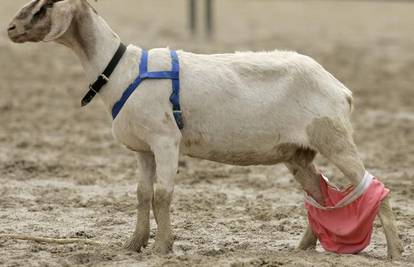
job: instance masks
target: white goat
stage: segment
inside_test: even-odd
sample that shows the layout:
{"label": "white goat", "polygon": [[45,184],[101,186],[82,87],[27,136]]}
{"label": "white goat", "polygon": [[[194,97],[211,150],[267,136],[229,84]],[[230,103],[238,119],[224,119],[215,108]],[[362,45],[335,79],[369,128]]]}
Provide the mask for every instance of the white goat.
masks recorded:
{"label": "white goat", "polygon": [[[138,215],[136,229],[126,248],[138,251],[148,244],[151,200],[158,227],[154,248],[157,252],[166,253],[172,249],[173,239],[170,220],[170,205],[174,188],[173,177],[177,173],[179,153],[199,158],[237,165],[249,165],[285,163],[302,187],[313,195],[316,200],[323,201],[319,186],[319,175],[313,163],[317,151],[339,168],[354,185],[358,185],[366,171],[354,144],[349,116],[352,108],[352,96],[349,90],[311,58],[293,52],[245,53],[210,55],[200,55],[179,51],[181,70],[181,103],[185,127],[181,132],[175,123],[169,99],[171,92],[171,82],[165,80],[145,82],[136,90],[113,123],[114,137],[137,154],[139,171],[138,188]],[[107,24],[85,0],[34,0],[21,9],[10,25],[7,33],[14,42],[56,41],[72,49],[80,59],[88,77],[92,82],[102,72],[118,48],[120,40]],[[130,45],[107,84],[99,95],[109,111],[137,74],[142,49]],[[402,246],[398,236],[388,197],[383,201],[379,214],[387,240],[389,258],[400,258],[402,251]],[[154,49],[150,51],[149,70],[170,70],[171,60],[168,49]],[[309,226],[298,248],[303,249],[315,247],[317,239]]]}

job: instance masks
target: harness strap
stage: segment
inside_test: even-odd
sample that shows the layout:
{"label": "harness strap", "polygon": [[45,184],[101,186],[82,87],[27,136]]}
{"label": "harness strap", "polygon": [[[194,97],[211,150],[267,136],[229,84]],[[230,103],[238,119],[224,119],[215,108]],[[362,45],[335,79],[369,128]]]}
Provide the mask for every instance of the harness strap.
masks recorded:
{"label": "harness strap", "polygon": [[162,71],[158,72],[148,72],[140,74],[140,78],[143,79],[179,79],[179,72],[167,71]]}
{"label": "harness strap", "polygon": [[[179,129],[183,129],[184,125],[180,103],[180,87],[179,74],[177,78],[178,79],[172,79],[172,87],[173,91],[171,96],[170,97],[170,102],[172,103],[173,107],[173,115]],[[172,74],[176,73],[178,74],[180,69],[179,60],[176,51],[171,51],[172,63]]]}
{"label": "harness strap", "polygon": [[112,116],[114,120],[117,116],[131,95],[142,82],[147,79],[168,79],[172,80],[172,93],[170,99],[172,106],[173,110],[173,114],[179,129],[183,129],[184,126],[180,104],[180,87],[179,74],[180,68],[178,56],[176,51],[171,51],[172,65],[172,71],[166,71],[148,72],[148,53],[146,50],[142,50],[141,59],[139,69],[139,73],[137,77],[124,92],[121,97],[114,105],[112,111]]}

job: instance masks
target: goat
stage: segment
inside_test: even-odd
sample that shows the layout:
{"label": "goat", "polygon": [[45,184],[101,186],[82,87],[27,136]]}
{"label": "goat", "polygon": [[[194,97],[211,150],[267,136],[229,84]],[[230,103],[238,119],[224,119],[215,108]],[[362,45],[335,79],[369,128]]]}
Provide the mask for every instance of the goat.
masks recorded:
{"label": "goat", "polygon": [[[178,158],[180,153],[197,158],[237,165],[268,165],[284,163],[304,189],[319,202],[323,201],[319,186],[320,177],[313,162],[315,156],[318,152],[340,169],[353,185],[359,184],[366,171],[353,140],[350,119],[352,107],[352,93],[313,59],[294,52],[277,51],[256,53],[250,52],[231,54],[202,55],[178,51],[181,67],[181,102],[185,128],[181,131],[176,125],[169,100],[171,89],[170,81],[145,82],[131,96],[119,115],[113,122],[113,135],[122,144],[136,152],[139,171],[137,195],[138,201],[136,229],[125,248],[138,251],[147,246],[150,232],[150,215],[151,201],[158,228],[154,248],[155,252],[166,253],[172,250],[173,240],[170,218],[170,208],[174,187],[173,178],[178,168]],[[93,81],[103,70],[120,44],[120,39],[86,0],[35,0],[23,7],[12,21],[8,29],[9,38],[16,43],[47,41],[54,41],[70,48],[79,58],[88,78]],[[107,84],[99,95],[109,111],[135,77],[142,49],[131,44]],[[401,258],[402,246],[396,230],[394,217],[387,197],[382,202],[379,214],[386,236],[389,257],[395,259]],[[152,49],[150,53],[149,69],[164,70],[170,67],[169,49]],[[308,227],[299,245],[300,249],[314,248],[318,239]]]}

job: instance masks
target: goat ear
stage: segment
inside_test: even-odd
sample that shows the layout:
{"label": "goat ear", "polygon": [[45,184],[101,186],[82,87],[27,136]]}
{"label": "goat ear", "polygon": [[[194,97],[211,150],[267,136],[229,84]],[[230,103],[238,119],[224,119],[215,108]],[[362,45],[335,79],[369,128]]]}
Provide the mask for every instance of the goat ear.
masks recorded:
{"label": "goat ear", "polygon": [[63,1],[61,2],[56,2],[53,7],[50,11],[50,30],[43,40],[46,42],[55,40],[62,36],[68,29],[71,25],[74,14],[75,9],[71,3],[71,1]]}

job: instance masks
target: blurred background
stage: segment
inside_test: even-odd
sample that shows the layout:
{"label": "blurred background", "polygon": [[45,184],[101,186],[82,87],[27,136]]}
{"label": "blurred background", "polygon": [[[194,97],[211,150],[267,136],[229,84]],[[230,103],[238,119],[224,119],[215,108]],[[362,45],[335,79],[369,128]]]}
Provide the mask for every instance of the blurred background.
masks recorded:
{"label": "blurred background", "polygon": [[[254,266],[263,265],[349,265],[383,266],[386,253],[385,238],[377,221],[372,243],[364,253],[356,256],[340,256],[324,253],[293,251],[306,224],[301,190],[284,166],[258,167],[234,167],[185,157],[181,158],[173,210],[173,221],[176,237],[175,254],[165,257],[154,256],[149,249],[140,254],[127,253],[119,248],[132,232],[135,222],[135,198],[136,178],[134,154],[115,143],[111,133],[111,118],[99,100],[82,110],[78,105],[89,84],[77,59],[68,49],[55,44],[13,44],[7,39],[6,28],[11,19],[26,0],[2,0],[0,14],[0,233],[22,233],[39,236],[91,238],[98,241],[114,243],[110,248],[85,247],[81,245],[57,246],[0,239],[0,264],[15,266],[28,264],[73,265],[80,264],[101,265],[126,264],[189,266],[196,265]],[[313,57],[354,92],[355,108],[353,115],[356,142],[369,171],[381,178],[392,191],[392,200],[405,248],[404,260],[396,265],[405,266],[414,264],[413,244],[414,230],[414,52],[414,1],[345,1],[211,0],[211,32],[207,32],[206,0],[195,0],[194,24],[191,28],[191,0],[99,0],[91,3],[125,42],[135,44],[144,48],[167,47],[201,53],[220,53],[237,51],[294,50]],[[320,157],[317,165],[336,182],[341,183],[340,173]],[[156,231],[152,220],[152,237]]]}

